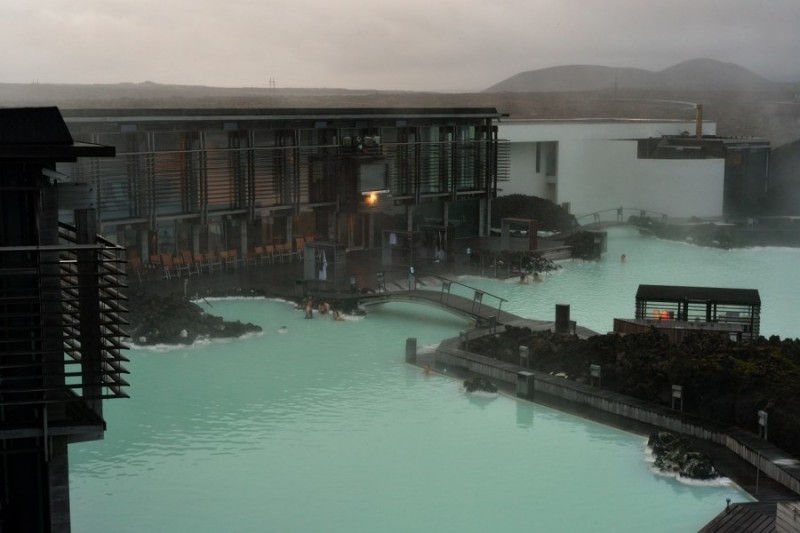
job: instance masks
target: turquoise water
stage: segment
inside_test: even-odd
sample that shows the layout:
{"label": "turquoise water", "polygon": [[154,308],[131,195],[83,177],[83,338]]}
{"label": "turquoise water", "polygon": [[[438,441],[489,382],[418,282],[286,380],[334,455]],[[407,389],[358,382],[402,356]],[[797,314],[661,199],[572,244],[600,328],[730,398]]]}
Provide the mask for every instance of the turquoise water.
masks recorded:
{"label": "turquoise water", "polygon": [[[725,500],[749,500],[735,485],[693,486],[653,473],[646,458],[644,438],[510,397],[472,398],[460,392],[460,383],[445,376],[427,376],[402,361],[406,337],[418,337],[420,346],[429,346],[464,329],[468,324],[443,312],[411,304],[371,306],[366,317],[339,322],[323,318],[304,320],[302,312],[283,302],[255,299],[212,301],[212,313],[262,324],[263,335],[178,349],[131,349],[131,399],[106,402],[106,440],[70,446],[73,532],[89,532],[144,532],[481,531],[696,531],[725,507]],[[710,278],[714,285],[759,288],[764,304],[761,331],[789,335],[794,325],[781,322],[780,283],[770,278],[790,275],[799,252],[779,249],[727,252],[641,239],[628,231],[614,231],[606,260],[599,263],[564,262],[565,268],[540,283],[528,285],[471,277],[463,281],[509,298],[503,308],[526,316],[551,319],[555,303],[570,303],[573,320],[600,332],[611,328],[611,316],[632,316],[637,283],[701,284]],[[626,264],[618,263],[621,252],[629,255]]]}
{"label": "turquoise water", "polygon": [[[800,291],[800,248],[754,248],[731,250],[699,247],[683,243],[638,236],[636,229],[616,228],[610,231],[608,250],[601,261],[586,262],[569,260],[560,263],[564,268],[545,277],[545,282],[520,285],[516,277],[504,281],[467,277],[461,280],[471,286],[477,284],[483,289],[509,300],[502,309],[530,318],[555,320],[555,304],[570,304],[571,319],[595,331],[604,333],[613,329],[613,318],[634,317],[636,292],[639,284],[703,286],[758,289],[762,302],[761,336],[800,337],[800,322],[796,319]],[[619,260],[622,254],[627,255],[624,264]]]}

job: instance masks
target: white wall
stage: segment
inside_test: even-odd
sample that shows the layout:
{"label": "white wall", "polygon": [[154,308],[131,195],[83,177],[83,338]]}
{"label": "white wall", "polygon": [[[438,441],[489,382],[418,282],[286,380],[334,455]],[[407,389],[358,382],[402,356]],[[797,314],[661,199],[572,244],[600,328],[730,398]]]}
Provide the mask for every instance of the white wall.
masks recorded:
{"label": "white wall", "polygon": [[[603,210],[621,207],[665,213],[670,217],[716,217],[722,214],[724,174],[723,159],[676,160],[637,159],[637,140],[694,131],[694,121],[637,121],[618,120],[602,121],[583,121],[504,121],[499,123],[499,138],[511,141],[511,180],[498,183],[499,195],[524,194],[548,198],[560,204],[569,201],[572,213],[578,216]],[[539,174],[535,172],[536,142],[556,141],[558,145],[558,164],[554,198],[544,176],[545,162],[542,158]],[[714,135],[717,125],[707,122],[703,124],[703,134]]]}
{"label": "white wall", "polygon": [[637,159],[637,141],[594,141],[567,141],[559,143],[558,203],[570,202],[572,213],[578,216],[612,208],[623,207],[658,212],[677,218],[722,216],[724,173],[724,161],[720,159],[688,160]]}
{"label": "white wall", "polygon": [[535,196],[543,198],[548,198],[545,176],[544,172],[545,168],[544,160],[541,161],[540,172],[536,173],[536,142],[512,142],[510,145],[511,181],[498,183],[498,195],[522,194]]}

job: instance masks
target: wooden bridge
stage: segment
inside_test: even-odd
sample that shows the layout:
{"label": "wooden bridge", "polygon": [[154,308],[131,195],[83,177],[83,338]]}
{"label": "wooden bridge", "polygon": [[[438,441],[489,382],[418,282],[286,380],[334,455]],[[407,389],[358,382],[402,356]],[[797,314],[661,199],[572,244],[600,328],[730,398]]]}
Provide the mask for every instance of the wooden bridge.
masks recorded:
{"label": "wooden bridge", "polygon": [[379,292],[352,296],[360,306],[366,306],[390,302],[406,302],[424,304],[438,308],[474,321],[478,325],[492,328],[498,325],[506,324],[520,319],[520,317],[502,310],[502,304],[507,300],[487,292],[441,276],[434,276],[418,280],[409,280],[408,285],[393,281],[379,287]]}
{"label": "wooden bridge", "polygon": [[631,208],[620,207],[602,210],[576,217],[579,227],[585,229],[593,229],[628,224],[628,221],[631,216],[655,218],[663,219],[667,217],[667,214],[639,208]]}

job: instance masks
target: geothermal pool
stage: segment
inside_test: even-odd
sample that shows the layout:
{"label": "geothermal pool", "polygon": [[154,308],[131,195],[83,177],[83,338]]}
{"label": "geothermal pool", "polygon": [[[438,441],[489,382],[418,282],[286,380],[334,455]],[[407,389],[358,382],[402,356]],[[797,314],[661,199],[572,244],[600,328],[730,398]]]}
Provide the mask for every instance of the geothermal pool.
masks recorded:
{"label": "geothermal pool", "polygon": [[[204,303],[212,313],[261,324],[264,334],[225,342],[201,343],[187,348],[131,349],[131,399],[106,403],[106,440],[70,446],[73,531],[106,532],[110,523],[119,532],[316,531],[510,531],[532,527],[542,531],[696,531],[724,508],[726,499],[745,502],[750,498],[733,484],[691,485],[652,472],[645,454],[645,438],[510,397],[472,398],[461,393],[460,382],[444,375],[424,376],[419,368],[403,363],[405,338],[415,336],[420,346],[431,346],[467,327],[465,322],[446,313],[419,305],[394,303],[370,307],[367,316],[338,322],[325,318],[307,319],[289,303],[260,299],[228,299]],[[788,311],[797,297],[787,279],[800,256],[800,250],[770,248],[755,250],[721,251],[644,238],[627,229],[613,230],[605,260],[596,263],[564,262],[562,270],[530,285],[469,276],[462,281],[508,299],[502,308],[529,318],[553,319],[555,304],[570,304],[573,320],[600,333],[610,329],[614,316],[632,316],[638,283],[728,286],[759,289],[763,303],[761,333],[797,337]]]}

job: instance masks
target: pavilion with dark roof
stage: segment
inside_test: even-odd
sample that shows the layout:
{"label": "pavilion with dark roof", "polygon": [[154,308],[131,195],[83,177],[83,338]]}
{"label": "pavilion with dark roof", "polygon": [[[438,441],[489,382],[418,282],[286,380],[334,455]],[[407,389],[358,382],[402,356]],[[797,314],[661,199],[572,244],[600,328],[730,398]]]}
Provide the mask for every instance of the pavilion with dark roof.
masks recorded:
{"label": "pavilion with dark roof", "polygon": [[760,323],[761,301],[758,290],[751,289],[655,285],[639,285],[636,296],[636,310],[634,319],[614,319],[614,331],[618,333],[636,333],[646,331],[653,327],[669,335],[672,342],[679,342],[687,331],[699,330],[714,332],[740,340],[757,339],[760,333]]}

